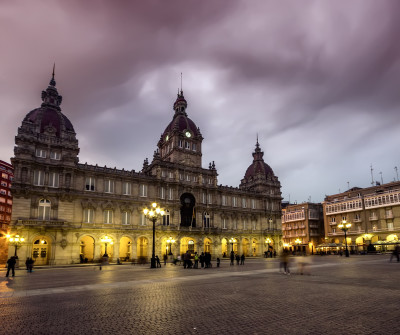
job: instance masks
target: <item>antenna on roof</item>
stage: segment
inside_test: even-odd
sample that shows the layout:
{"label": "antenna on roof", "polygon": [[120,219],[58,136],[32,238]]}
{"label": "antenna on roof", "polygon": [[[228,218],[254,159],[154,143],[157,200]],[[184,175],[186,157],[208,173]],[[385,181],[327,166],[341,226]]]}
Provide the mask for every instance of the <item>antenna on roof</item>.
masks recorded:
{"label": "antenna on roof", "polygon": [[379,173],[381,176],[381,183],[383,186],[383,181],[382,172],[379,172]]}
{"label": "antenna on roof", "polygon": [[397,180],[398,181],[399,181],[398,170],[397,166],[394,167],[394,168],[396,172]]}
{"label": "antenna on roof", "polygon": [[182,83],[183,80],[182,79],[183,76],[181,71],[181,92],[183,92]]}
{"label": "antenna on roof", "polygon": [[347,183],[348,191],[350,189],[349,185],[349,181],[347,181]]}
{"label": "antenna on roof", "polygon": [[372,177],[371,185],[374,186],[373,170],[372,164],[370,165],[371,173],[371,179]]}

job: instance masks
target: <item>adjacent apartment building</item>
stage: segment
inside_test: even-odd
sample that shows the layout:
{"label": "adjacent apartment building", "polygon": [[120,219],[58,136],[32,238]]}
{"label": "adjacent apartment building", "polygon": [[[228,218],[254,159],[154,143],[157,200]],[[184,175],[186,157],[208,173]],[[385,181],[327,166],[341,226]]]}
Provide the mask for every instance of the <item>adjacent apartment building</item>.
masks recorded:
{"label": "adjacent apartment building", "polygon": [[282,210],[282,235],[284,247],[292,251],[299,251],[304,253],[313,254],[316,250],[317,246],[321,244],[324,240],[324,224],[323,219],[322,204],[318,203],[308,203],[294,204],[287,204]]}
{"label": "adjacent apartment building", "polygon": [[326,241],[332,245],[342,246],[344,242],[344,232],[337,226],[344,220],[352,224],[350,228],[347,232],[347,244],[352,252],[361,252],[366,250],[369,244],[373,244],[377,250],[389,250],[393,249],[395,244],[399,242],[398,238],[400,233],[400,181],[395,181],[390,183],[364,188],[354,188],[342,193],[327,196],[323,204],[326,237]]}
{"label": "adjacent apartment building", "polygon": [[11,220],[12,206],[12,201],[11,188],[13,181],[14,174],[12,165],[4,161],[0,160],[0,264],[4,264],[7,259],[8,247],[8,243],[6,237],[8,233]]}

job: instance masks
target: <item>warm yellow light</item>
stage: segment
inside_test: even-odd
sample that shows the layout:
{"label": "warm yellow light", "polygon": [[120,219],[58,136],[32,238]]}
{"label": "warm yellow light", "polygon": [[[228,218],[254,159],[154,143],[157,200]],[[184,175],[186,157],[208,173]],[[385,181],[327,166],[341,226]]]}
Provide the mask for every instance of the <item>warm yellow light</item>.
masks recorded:
{"label": "warm yellow light", "polygon": [[338,225],[338,228],[341,229],[345,226],[341,223],[341,224]]}
{"label": "warm yellow light", "polygon": [[149,216],[152,217],[154,216],[154,211],[152,210],[149,211]]}
{"label": "warm yellow light", "polygon": [[8,239],[12,236],[8,234],[6,236],[7,240]]}
{"label": "warm yellow light", "polygon": [[163,216],[165,213],[165,211],[163,210],[160,211],[161,216]]}
{"label": "warm yellow light", "polygon": [[147,215],[149,211],[146,207],[143,211],[144,214]]}
{"label": "warm yellow light", "polygon": [[21,242],[24,242],[25,239],[22,237],[20,238]]}
{"label": "warm yellow light", "polygon": [[272,242],[273,241],[269,238],[267,238],[266,240],[266,244],[267,242],[268,244]]}
{"label": "warm yellow light", "polygon": [[113,240],[109,237],[107,235],[105,236],[102,238],[101,237],[101,242],[106,243],[108,243],[113,244]]}
{"label": "warm yellow light", "polygon": [[346,226],[346,228],[350,228],[351,227],[351,223],[347,223]]}
{"label": "warm yellow light", "polygon": [[161,211],[159,207],[157,207],[155,211],[157,214],[160,214],[160,210]]}
{"label": "warm yellow light", "polygon": [[157,203],[152,203],[152,207],[155,208],[157,207]]}
{"label": "warm yellow light", "polygon": [[236,239],[234,238],[232,238],[228,241],[231,243],[235,243],[236,241]]}
{"label": "warm yellow light", "polygon": [[14,241],[14,238],[9,238],[9,241],[12,242]]}
{"label": "warm yellow light", "polygon": [[299,238],[295,240],[295,243],[300,244],[302,243],[302,239],[301,241]]}

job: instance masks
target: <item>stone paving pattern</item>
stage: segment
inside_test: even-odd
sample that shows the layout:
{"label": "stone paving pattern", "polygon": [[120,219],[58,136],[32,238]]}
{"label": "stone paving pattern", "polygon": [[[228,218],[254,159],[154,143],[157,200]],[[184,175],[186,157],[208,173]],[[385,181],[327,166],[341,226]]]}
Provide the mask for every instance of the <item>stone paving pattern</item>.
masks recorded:
{"label": "stone paving pattern", "polygon": [[400,327],[400,291],[399,287],[400,263],[389,263],[389,255],[366,255],[347,258],[336,256],[311,256],[312,262],[305,275],[297,274],[294,262],[290,276],[279,273],[279,259],[249,259],[244,266],[230,266],[228,261],[222,261],[221,268],[201,269],[185,269],[181,266],[168,265],[159,269],[151,269],[147,266],[111,265],[100,271],[97,266],[34,269],[32,275],[21,269],[16,271],[16,277],[6,279],[4,271],[0,271],[0,308],[2,319],[0,334],[398,334]]}

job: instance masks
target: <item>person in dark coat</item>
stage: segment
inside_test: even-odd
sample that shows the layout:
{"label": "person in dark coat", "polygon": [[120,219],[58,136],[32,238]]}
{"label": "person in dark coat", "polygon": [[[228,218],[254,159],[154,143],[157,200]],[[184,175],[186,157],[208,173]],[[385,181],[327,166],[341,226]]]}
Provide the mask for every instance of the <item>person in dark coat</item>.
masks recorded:
{"label": "person in dark coat", "polygon": [[27,270],[27,271],[31,273],[33,271],[33,267],[34,261],[33,259],[28,257],[25,264],[26,264]]}
{"label": "person in dark coat", "polygon": [[13,256],[9,258],[7,262],[7,270],[6,277],[10,276],[9,275],[10,270],[12,270],[12,275],[14,278],[15,274],[15,268],[16,260],[15,256]]}
{"label": "person in dark coat", "polygon": [[236,260],[238,266],[240,263],[240,258],[239,254],[236,255]]}
{"label": "person in dark coat", "polygon": [[230,265],[234,265],[235,255],[233,249],[230,254]]}
{"label": "person in dark coat", "polygon": [[157,254],[155,258],[156,262],[156,266],[157,268],[160,267],[161,269],[161,265],[160,260]]}
{"label": "person in dark coat", "polygon": [[241,256],[241,261],[240,265],[244,265],[245,257],[244,252]]}
{"label": "person in dark coat", "polygon": [[204,252],[202,252],[199,258],[201,264],[201,268],[204,268],[205,261],[205,257]]}

